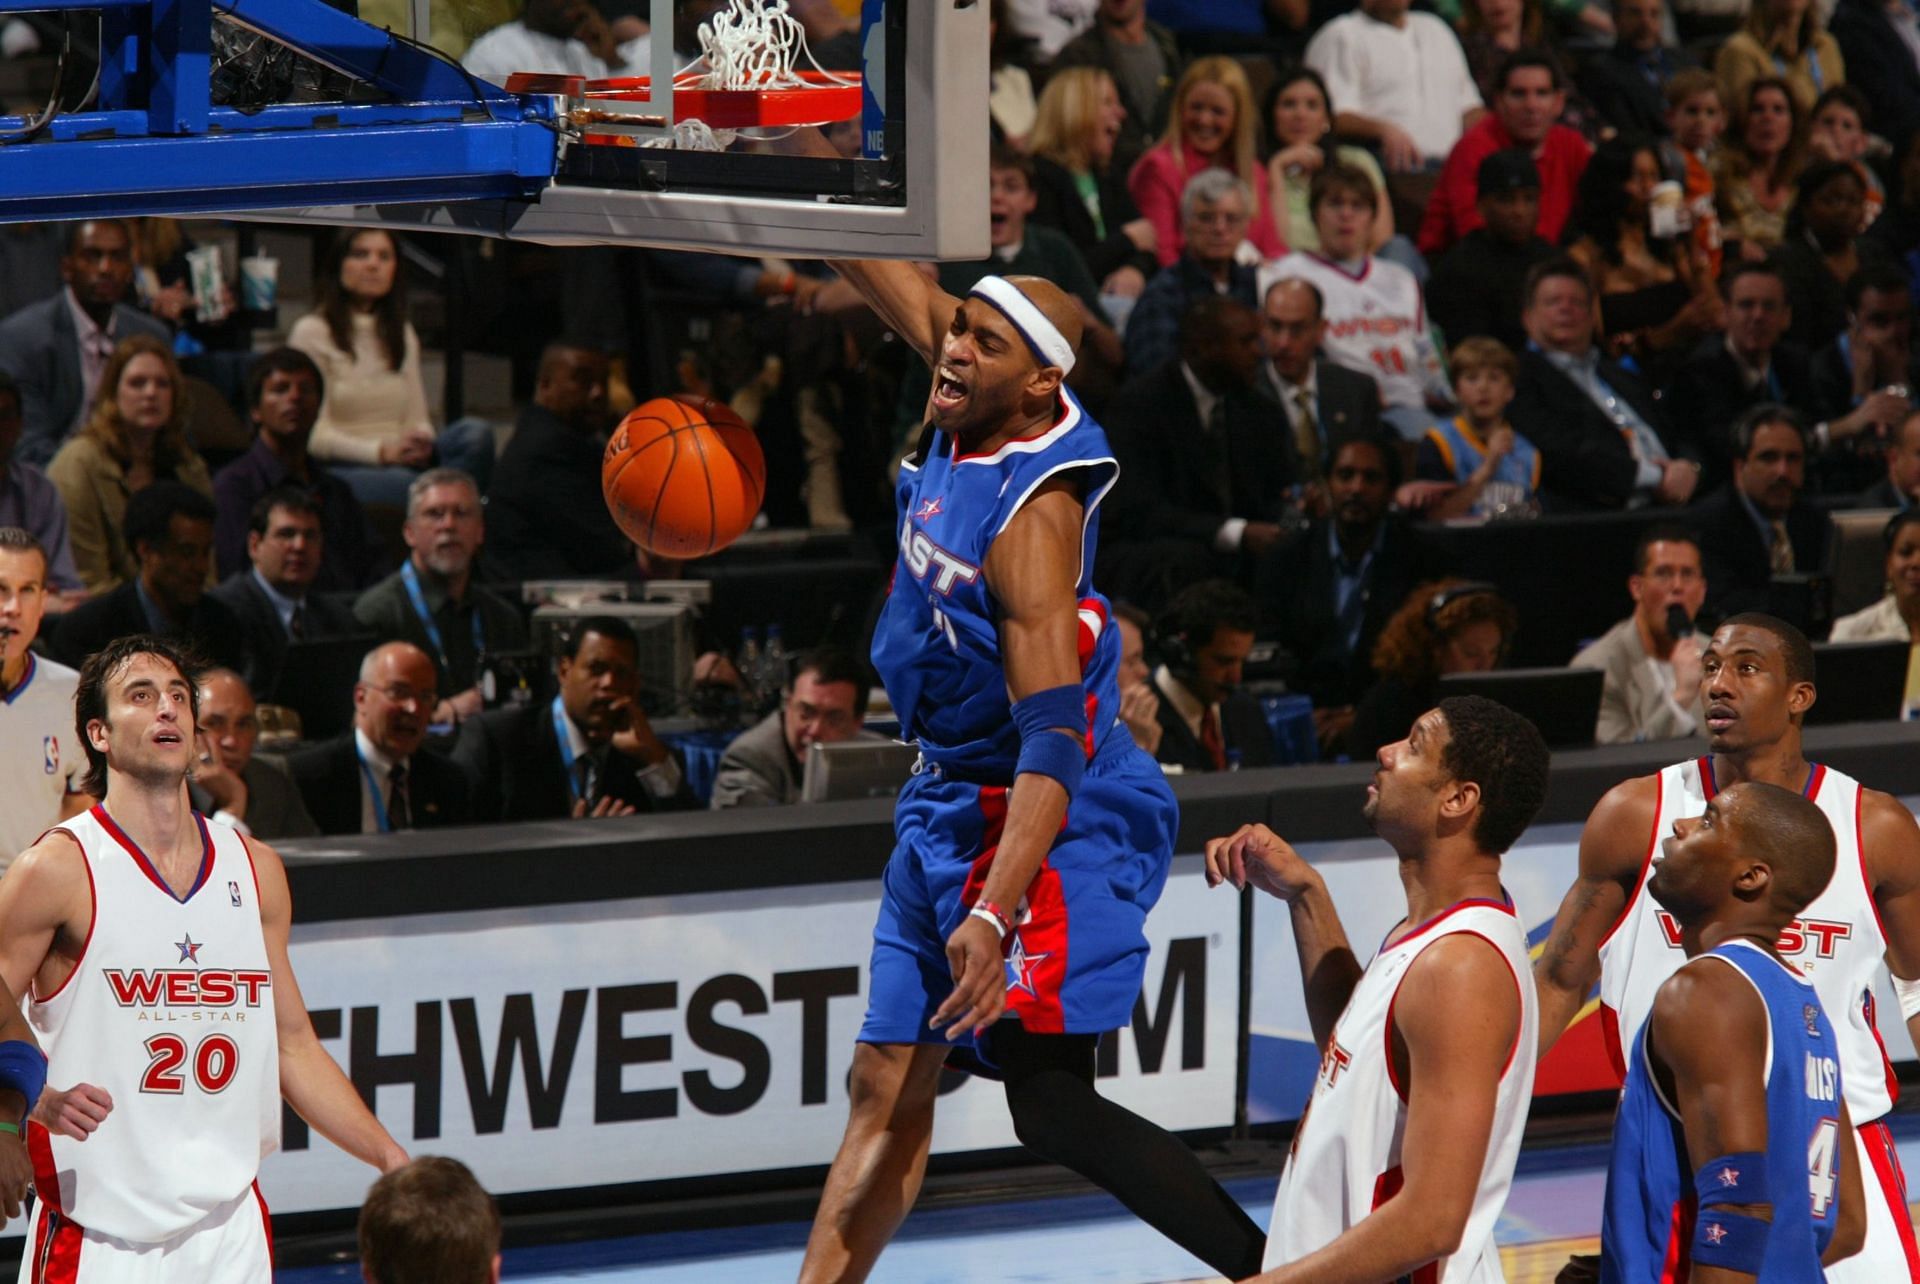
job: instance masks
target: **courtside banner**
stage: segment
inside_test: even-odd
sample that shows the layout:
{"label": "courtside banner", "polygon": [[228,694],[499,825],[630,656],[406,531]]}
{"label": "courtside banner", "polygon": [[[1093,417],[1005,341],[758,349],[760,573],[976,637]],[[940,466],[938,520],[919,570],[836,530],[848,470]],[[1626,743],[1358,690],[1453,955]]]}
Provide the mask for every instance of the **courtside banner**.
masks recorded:
{"label": "courtside banner", "polygon": [[[822,1165],[831,1161],[847,1119],[845,1077],[865,1007],[866,968],[878,883],[861,882],[576,905],[294,926],[291,957],[318,1033],[389,1129],[410,1152],[454,1155],[469,1164],[489,1191],[502,1194]],[[1228,890],[1208,892],[1197,855],[1179,859],[1147,928],[1152,950],[1132,1027],[1101,1049],[1102,1092],[1173,1129],[1227,1128],[1234,1121],[1239,939],[1237,902]],[[260,1186],[275,1213],[357,1207],[374,1174],[288,1115],[281,1151],[264,1162]],[[940,1101],[933,1150],[949,1153],[1017,1145],[998,1084],[964,1079]]]}

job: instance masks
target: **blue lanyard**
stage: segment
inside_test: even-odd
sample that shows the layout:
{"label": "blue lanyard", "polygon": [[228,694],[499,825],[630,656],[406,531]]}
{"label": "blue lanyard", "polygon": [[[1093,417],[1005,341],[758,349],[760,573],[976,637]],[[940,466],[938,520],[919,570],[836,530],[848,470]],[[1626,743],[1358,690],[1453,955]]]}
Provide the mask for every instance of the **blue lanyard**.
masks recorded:
{"label": "blue lanyard", "polygon": [[378,831],[382,833],[392,832],[388,811],[382,792],[367,762],[360,752],[357,742],[355,748],[356,759],[367,788],[375,814]]}
{"label": "blue lanyard", "polygon": [[[1809,74],[1817,96],[1824,91],[1824,74],[1815,48],[1810,47],[1802,51],[1805,57]],[[1772,57],[1777,73],[1784,78],[1789,75],[1790,64],[1776,52]]]}
{"label": "blue lanyard", "polygon": [[1770,358],[1766,378],[1771,400],[1777,403],[1785,400],[1783,390],[1773,363]]}
{"label": "blue lanyard", "polygon": [[[410,559],[403,563],[401,570],[403,582],[412,605],[430,642],[438,655],[443,680],[451,667],[442,636],[429,610],[413,563]],[[485,634],[477,603],[469,609],[476,668],[485,654]]]}
{"label": "blue lanyard", "polygon": [[576,802],[582,799],[581,785],[573,770],[576,758],[572,748],[561,696],[556,695],[552,701],[551,712],[564,773],[570,793]]}

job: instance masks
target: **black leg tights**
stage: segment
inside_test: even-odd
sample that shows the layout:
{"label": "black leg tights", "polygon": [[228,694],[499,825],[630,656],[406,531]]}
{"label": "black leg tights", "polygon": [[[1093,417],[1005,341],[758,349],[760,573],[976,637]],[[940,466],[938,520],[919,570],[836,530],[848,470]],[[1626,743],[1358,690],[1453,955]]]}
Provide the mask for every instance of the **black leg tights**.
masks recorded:
{"label": "black leg tights", "polygon": [[1019,1141],[1045,1158],[1077,1172],[1113,1194],[1133,1213],[1229,1279],[1242,1279],[1260,1272],[1266,1235],[1208,1173],[1190,1149],[1167,1131],[1099,1095],[1095,1089],[1095,1035],[1029,1035],[1016,1020],[1001,1020],[992,1030],[990,1054],[1003,1072],[1009,1107]]}

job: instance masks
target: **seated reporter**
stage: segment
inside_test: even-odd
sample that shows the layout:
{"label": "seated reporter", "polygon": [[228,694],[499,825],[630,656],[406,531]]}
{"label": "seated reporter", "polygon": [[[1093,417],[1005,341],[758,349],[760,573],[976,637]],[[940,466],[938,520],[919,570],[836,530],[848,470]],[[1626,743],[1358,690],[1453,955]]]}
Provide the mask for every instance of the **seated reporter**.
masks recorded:
{"label": "seated reporter", "polygon": [[1159,624],[1157,638],[1163,662],[1153,673],[1153,687],[1159,699],[1158,717],[1162,734],[1156,757],[1160,763],[1190,771],[1212,771],[1273,765],[1275,756],[1271,731],[1256,698],[1240,689],[1244,662],[1254,642],[1258,611],[1252,596],[1226,580],[1211,580],[1192,585],[1173,598]]}
{"label": "seated reporter", "polygon": [[1384,745],[1400,741],[1423,712],[1437,703],[1439,677],[1456,673],[1486,672],[1498,668],[1509,650],[1518,619],[1515,609],[1488,584],[1461,580],[1446,580],[1416,587],[1382,631],[1372,659],[1381,678],[1359,703],[1346,745],[1356,762],[1371,758]]}
{"label": "seated reporter", "polygon": [[801,795],[806,759],[811,745],[841,742],[857,738],[874,738],[861,730],[872,682],[857,657],[845,648],[824,645],[801,656],[779,708],[733,740],[719,762],[710,804],[713,809],[798,803]]}
{"label": "seated reporter", "polygon": [[213,669],[200,675],[197,762],[188,780],[193,806],[208,818],[265,840],[316,836],[320,833],[286,767],[272,758],[257,756],[254,751],[260,728],[256,703],[245,681],[230,669]]}
{"label": "seated reporter", "polygon": [[679,762],[652,729],[639,705],[638,641],[630,625],[614,617],[593,617],[581,620],[569,634],[557,663],[559,692],[552,701],[492,710],[463,723],[452,757],[473,784],[476,820],[483,822],[618,816],[695,807]]}

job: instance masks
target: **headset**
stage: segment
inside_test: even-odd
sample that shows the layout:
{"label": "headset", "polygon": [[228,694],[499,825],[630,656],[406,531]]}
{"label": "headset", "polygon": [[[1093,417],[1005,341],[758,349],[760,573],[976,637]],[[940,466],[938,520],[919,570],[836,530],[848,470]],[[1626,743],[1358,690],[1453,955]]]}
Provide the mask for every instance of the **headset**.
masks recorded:
{"label": "headset", "polygon": [[1425,613],[1426,625],[1437,632],[1440,628],[1439,617],[1446,607],[1467,597],[1483,595],[1498,595],[1499,589],[1495,584],[1484,581],[1466,581],[1433,593]]}
{"label": "headset", "polygon": [[1153,651],[1173,674],[1193,674],[1197,668],[1197,661],[1188,634],[1191,624],[1183,612],[1167,610],[1153,621],[1147,640]]}

